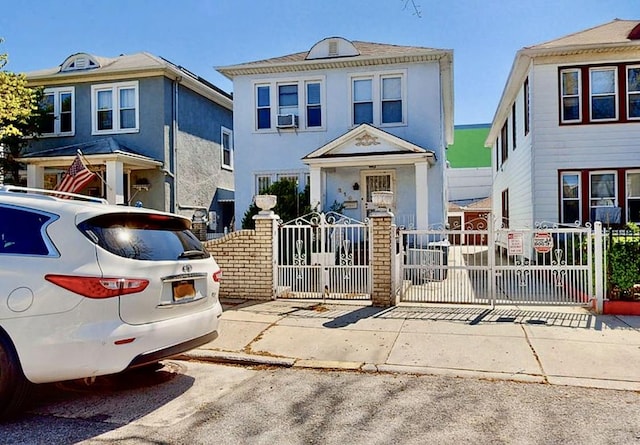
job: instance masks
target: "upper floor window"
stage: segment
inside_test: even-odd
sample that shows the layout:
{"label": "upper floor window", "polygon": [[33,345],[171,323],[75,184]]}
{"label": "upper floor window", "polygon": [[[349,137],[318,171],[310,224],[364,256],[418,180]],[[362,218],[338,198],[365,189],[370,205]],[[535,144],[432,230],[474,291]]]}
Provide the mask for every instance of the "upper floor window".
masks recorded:
{"label": "upper floor window", "polygon": [[508,146],[508,125],[506,120],[501,130],[500,142],[501,158],[501,162],[504,163],[508,158],[509,151]]}
{"label": "upper floor window", "polygon": [[406,112],[404,78],[404,74],[377,74],[373,75],[352,77],[352,122],[354,126],[364,123],[383,126],[385,125],[404,124]]}
{"label": "upper floor window", "polygon": [[44,119],[42,131],[43,135],[52,135],[61,136],[74,134],[75,119],[74,106],[74,87],[66,87],[62,88],[51,88],[45,89],[41,106],[44,112]]}
{"label": "upper floor window", "polygon": [[586,66],[568,67],[559,69],[560,81],[560,124],[575,124],[608,123],[614,122],[623,123],[640,121],[640,65],[637,61],[633,63],[621,63],[605,66]]}
{"label": "upper floor window", "polygon": [[324,98],[322,88],[323,82],[319,80],[294,80],[288,81],[259,84],[255,86],[256,130],[262,130],[294,128],[309,129],[322,127],[324,119]]}
{"label": "upper floor window", "polygon": [[382,123],[401,123],[403,120],[402,105],[402,88],[401,77],[397,77],[386,77],[382,78]]}
{"label": "upper floor window", "polygon": [[615,120],[617,117],[617,70],[614,68],[595,68],[590,70],[590,106],[591,120]]}
{"label": "upper floor window", "polygon": [[222,167],[228,169],[233,169],[233,144],[232,131],[228,129],[223,127],[221,131],[222,164]]}
{"label": "upper floor window", "polygon": [[580,72],[578,69],[562,70],[561,73],[561,122],[575,122],[581,120],[581,110],[580,101],[581,83]]}
{"label": "upper floor window", "polygon": [[373,106],[372,83],[372,79],[357,79],[353,81],[353,123],[356,125],[364,123],[373,124]]}
{"label": "upper floor window", "polygon": [[517,133],[516,129],[517,129],[516,108],[516,103],[514,102],[512,106],[511,121],[512,119],[512,147],[514,151],[516,149],[517,141]]}
{"label": "upper floor window", "polygon": [[523,103],[524,113],[524,136],[528,135],[530,127],[530,122],[529,124],[530,116],[530,98],[529,79],[527,78],[524,83],[524,98]]}
{"label": "upper floor window", "polygon": [[135,132],[139,130],[139,108],[138,81],[111,84],[95,85],[92,86],[92,126],[94,134],[107,133],[122,133]]}
{"label": "upper floor window", "polygon": [[628,119],[640,119],[640,66],[627,67],[627,115]]}
{"label": "upper floor window", "polygon": [[298,106],[298,84],[293,84],[291,85],[278,85],[278,113],[282,115],[291,114],[297,116],[299,115]]}
{"label": "upper floor window", "polygon": [[306,118],[308,127],[322,127],[321,87],[320,82],[307,82],[306,87],[306,109],[307,113]]}
{"label": "upper floor window", "polygon": [[271,128],[271,110],[270,87],[267,85],[261,85],[256,87],[256,95],[257,113],[256,117],[257,121],[257,129],[266,129]]}

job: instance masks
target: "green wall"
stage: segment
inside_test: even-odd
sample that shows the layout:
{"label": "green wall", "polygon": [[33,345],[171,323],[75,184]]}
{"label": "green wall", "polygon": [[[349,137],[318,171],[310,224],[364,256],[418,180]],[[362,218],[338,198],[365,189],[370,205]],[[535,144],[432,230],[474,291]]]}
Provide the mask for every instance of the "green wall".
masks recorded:
{"label": "green wall", "polygon": [[478,124],[476,125],[458,125],[454,127],[454,144],[450,145],[447,150],[447,158],[452,168],[466,168],[491,167],[491,149],[484,147],[484,143],[488,135],[490,128],[490,124]]}

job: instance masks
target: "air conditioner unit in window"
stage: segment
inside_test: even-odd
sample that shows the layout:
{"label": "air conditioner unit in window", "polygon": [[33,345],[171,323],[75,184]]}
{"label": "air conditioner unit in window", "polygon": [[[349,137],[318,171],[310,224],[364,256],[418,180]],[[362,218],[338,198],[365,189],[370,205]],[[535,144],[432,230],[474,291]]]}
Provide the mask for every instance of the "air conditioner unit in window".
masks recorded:
{"label": "air conditioner unit in window", "polygon": [[298,128],[298,116],[291,114],[277,114],[277,128]]}

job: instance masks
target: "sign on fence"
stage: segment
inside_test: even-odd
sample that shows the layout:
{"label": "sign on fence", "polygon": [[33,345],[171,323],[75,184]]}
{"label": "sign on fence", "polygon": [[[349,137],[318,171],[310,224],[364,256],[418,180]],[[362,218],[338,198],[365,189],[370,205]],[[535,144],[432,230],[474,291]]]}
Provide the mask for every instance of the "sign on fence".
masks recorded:
{"label": "sign on fence", "polygon": [[520,255],[524,255],[524,234],[521,232],[509,232],[507,235],[507,248],[509,256]]}
{"label": "sign on fence", "polygon": [[533,247],[536,252],[541,253],[547,253],[551,251],[554,246],[553,239],[550,233],[546,232],[538,232],[534,234],[533,241]]}

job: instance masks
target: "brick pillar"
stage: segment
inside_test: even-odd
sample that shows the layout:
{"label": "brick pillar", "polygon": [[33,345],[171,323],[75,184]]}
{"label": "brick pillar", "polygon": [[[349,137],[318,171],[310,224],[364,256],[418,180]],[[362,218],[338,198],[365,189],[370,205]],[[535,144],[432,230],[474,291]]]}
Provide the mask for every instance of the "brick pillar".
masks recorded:
{"label": "brick pillar", "polygon": [[392,257],[394,253],[392,230],[392,226],[393,214],[387,211],[375,211],[370,216],[372,227],[372,303],[374,306],[387,307],[394,305],[395,299],[392,293]]}
{"label": "brick pillar", "polygon": [[258,276],[254,278],[261,289],[260,295],[254,295],[254,298],[267,299],[275,299],[275,276],[276,261],[274,251],[274,246],[277,227],[277,222],[279,218],[272,210],[263,211],[253,217],[255,224],[255,234],[254,243],[252,247],[257,261],[255,265],[258,269]]}

